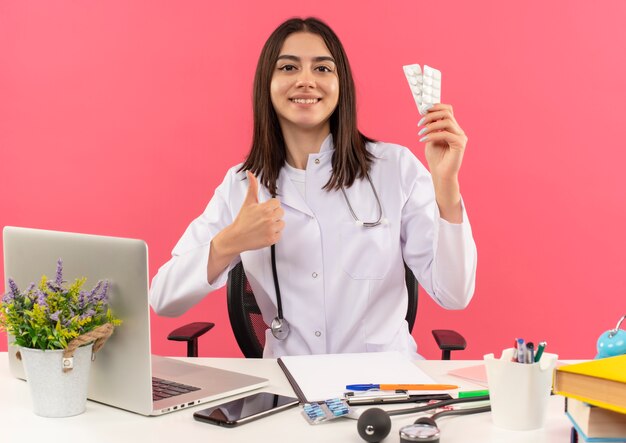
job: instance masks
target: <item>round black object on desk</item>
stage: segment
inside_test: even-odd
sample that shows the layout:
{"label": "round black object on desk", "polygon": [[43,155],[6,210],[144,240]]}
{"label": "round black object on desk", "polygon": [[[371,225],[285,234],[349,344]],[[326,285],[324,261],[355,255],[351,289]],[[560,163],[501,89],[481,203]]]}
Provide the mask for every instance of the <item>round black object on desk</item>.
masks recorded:
{"label": "round black object on desk", "polygon": [[391,429],[391,420],[387,412],[379,408],[371,408],[362,413],[357,422],[357,429],[360,436],[369,443],[376,443],[382,441],[389,433]]}

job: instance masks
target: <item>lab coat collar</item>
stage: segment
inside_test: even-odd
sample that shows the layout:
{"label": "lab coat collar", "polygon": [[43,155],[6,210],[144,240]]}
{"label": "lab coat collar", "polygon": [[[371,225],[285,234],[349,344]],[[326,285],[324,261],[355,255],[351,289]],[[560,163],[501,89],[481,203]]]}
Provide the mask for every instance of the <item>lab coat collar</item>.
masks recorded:
{"label": "lab coat collar", "polygon": [[[314,215],[303,197],[297,189],[289,177],[284,167],[282,167],[277,182],[277,196],[281,203],[308,215],[314,218]],[[328,153],[332,153],[334,147],[332,134],[329,134],[323,141],[320,147],[319,154],[311,154],[318,156],[322,153],[324,158]],[[267,198],[270,198],[269,193]]]}
{"label": "lab coat collar", "polygon": [[[278,197],[281,201],[282,204],[289,206],[312,217],[315,216],[303,197],[297,189],[289,177],[284,167],[280,171],[277,183],[278,191]],[[333,138],[331,132],[323,141],[320,147],[319,154],[311,154],[319,157],[321,153],[323,157],[334,150]],[[306,182],[310,182],[308,178]]]}
{"label": "lab coat collar", "polygon": [[322,143],[321,147],[319,152],[322,153],[334,150],[334,145],[332,133],[329,133]]}
{"label": "lab coat collar", "polygon": [[[366,143],[366,148],[375,158],[380,159],[386,158],[386,155],[377,142]],[[319,153],[322,154],[332,153],[335,149],[334,144],[332,133],[329,134],[322,143]]]}
{"label": "lab coat collar", "polygon": [[[319,153],[322,154],[331,153],[335,150],[334,144],[334,140],[331,132],[322,142]],[[384,151],[380,148],[377,142],[366,143],[366,149],[372,153],[376,158],[386,158]]]}
{"label": "lab coat collar", "polygon": [[277,190],[278,194],[277,196],[281,203],[281,204],[289,206],[312,217],[314,217],[313,213],[289,177],[284,167],[281,168],[277,182]]}

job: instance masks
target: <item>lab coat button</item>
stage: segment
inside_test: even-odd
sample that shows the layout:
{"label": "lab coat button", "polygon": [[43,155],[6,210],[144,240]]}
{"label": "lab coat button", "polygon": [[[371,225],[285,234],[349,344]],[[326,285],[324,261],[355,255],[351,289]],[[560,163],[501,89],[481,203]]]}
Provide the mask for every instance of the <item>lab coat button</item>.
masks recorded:
{"label": "lab coat button", "polygon": [[318,277],[318,273],[314,272],[313,271],[312,276],[313,278],[317,278]]}
{"label": "lab coat button", "polygon": [[321,336],[321,332],[319,331],[315,331],[315,335],[316,337],[320,337]]}
{"label": "lab coat button", "polygon": [[320,159],[318,158],[317,157],[314,161],[315,164],[319,164],[320,163]]}

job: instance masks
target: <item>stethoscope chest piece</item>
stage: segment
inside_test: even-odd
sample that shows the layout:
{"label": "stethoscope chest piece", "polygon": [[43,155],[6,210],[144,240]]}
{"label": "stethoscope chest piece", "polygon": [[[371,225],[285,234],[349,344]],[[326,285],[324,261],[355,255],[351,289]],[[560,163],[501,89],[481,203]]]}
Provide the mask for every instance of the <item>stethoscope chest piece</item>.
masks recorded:
{"label": "stethoscope chest piece", "polygon": [[284,340],[288,337],[290,330],[289,323],[283,318],[282,302],[278,280],[276,265],[276,260],[275,245],[271,245],[271,260],[273,277],[276,294],[277,310],[277,316],[272,321],[270,327],[273,336],[279,340]]}
{"label": "stethoscope chest piece", "polygon": [[440,432],[434,421],[430,418],[426,417],[422,417],[415,422],[414,424],[402,427],[399,432],[400,436],[400,443],[423,442],[440,443]]}
{"label": "stethoscope chest piece", "polygon": [[289,324],[284,318],[275,317],[272,321],[270,327],[272,334],[276,339],[281,340],[285,340],[289,334],[290,331]]}

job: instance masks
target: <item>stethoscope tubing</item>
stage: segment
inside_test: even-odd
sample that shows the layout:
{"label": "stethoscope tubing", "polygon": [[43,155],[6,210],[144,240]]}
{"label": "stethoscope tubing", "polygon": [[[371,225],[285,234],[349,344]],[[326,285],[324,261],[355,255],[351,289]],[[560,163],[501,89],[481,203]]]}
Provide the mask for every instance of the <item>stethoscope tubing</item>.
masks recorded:
{"label": "stethoscope tubing", "polygon": [[[273,321],[270,328],[273,336],[279,340],[283,340],[289,335],[289,323],[284,319],[282,305],[282,299],[278,279],[276,261],[275,243],[271,247],[271,262],[274,285],[276,296],[277,312],[277,316]],[[357,224],[366,228],[374,227],[380,225],[383,219],[383,214],[382,205],[377,192],[369,175],[366,172],[366,177],[371,187],[375,197],[378,208],[378,219],[373,222],[363,222],[358,219],[342,185],[341,189],[342,193],[352,216]],[[276,197],[276,194],[271,197]]]}
{"label": "stethoscope tubing", "polygon": [[275,244],[271,244],[271,260],[273,277],[277,303],[277,316],[279,319],[284,321],[283,315],[282,304],[282,300],[279,285],[277,274],[276,259]]}
{"label": "stethoscope tubing", "polygon": [[366,222],[360,221],[353,209],[351,204],[343,187],[340,188],[346,202],[349,210],[353,218],[358,225],[365,227],[375,227],[381,224],[383,219],[383,214],[381,201],[370,177],[366,172],[366,177],[370,185],[375,197],[378,208],[378,219],[373,222]]}

